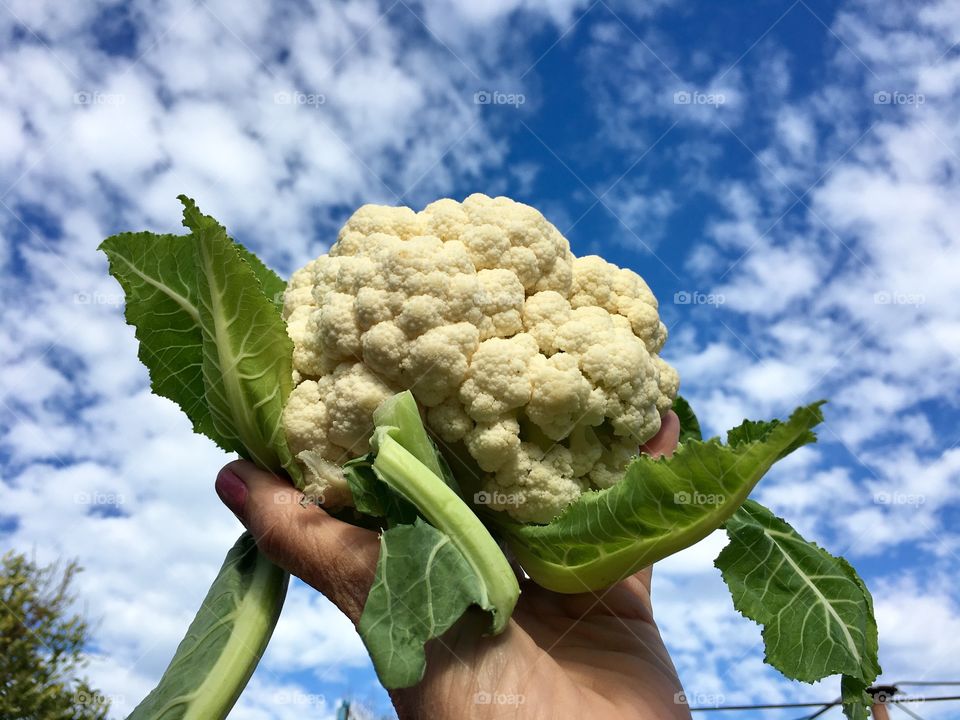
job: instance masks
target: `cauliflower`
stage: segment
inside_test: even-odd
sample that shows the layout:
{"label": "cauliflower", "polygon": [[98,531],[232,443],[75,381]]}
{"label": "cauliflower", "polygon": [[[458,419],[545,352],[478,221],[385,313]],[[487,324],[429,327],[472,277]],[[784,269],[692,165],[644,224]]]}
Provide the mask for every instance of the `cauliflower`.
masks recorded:
{"label": "cauliflower", "polygon": [[384,399],[409,388],[434,435],[445,444],[461,443],[483,474],[478,486],[491,506],[523,522],[547,523],[587,489],[603,489],[615,483],[641,444],[657,432],[678,391],[678,373],[658,356],[668,334],[658,315],[656,299],[640,275],[594,256],[576,258],[562,234],[535,209],[507,198],[473,194],[460,203],[450,199],[436,200],[419,213],[405,207],[363,206],[347,221],[332,249],[293,274],[285,294],[283,316],[293,343],[294,387],[282,418],[288,444],[329,504],[347,503],[350,497],[344,481],[312,470],[317,456],[337,465],[368,452],[374,410]]}
{"label": "cauliflower", "polygon": [[[799,408],[784,422],[745,421],[726,436],[702,442],[697,417],[678,393],[678,374],[658,356],[667,336],[651,291],[638,275],[595,257],[575,258],[561,234],[534,209],[504,198],[472,195],[462,203],[441,199],[422,211],[365,205],[352,216],[329,252],[304,266],[286,283],[183,195],[185,236],[121,232],[101,245],[121,286],[154,392],[179,404],[198,432],[277,476],[287,476],[307,503],[325,504],[343,522],[380,531],[377,569],[357,625],[384,688],[407,688],[423,680],[429,640],[440,637],[471,607],[487,613],[486,633],[497,635],[507,629],[521,591],[513,559],[541,589],[563,593],[599,592],[726,526],[731,542],[716,561],[739,601],[747,576],[761,585],[781,569],[777,557],[759,572],[747,542],[773,527],[813,566],[840,568],[826,578],[845,580],[842,600],[870,613],[870,595],[848,565],[798,537],[789,526],[747,496],[775,461],[817,438],[811,429],[824,419],[818,402]],[[267,646],[289,577],[257,549],[262,534],[247,532],[230,551],[208,599],[242,581],[247,612],[233,624],[230,637],[253,649]],[[185,653],[178,652],[160,685],[133,713],[150,714],[195,658],[211,663],[219,682],[213,693],[191,693],[188,714],[226,717],[260,654],[222,653],[201,634]],[[673,404],[680,422],[679,447],[669,459],[635,458]],[[866,649],[839,669],[862,668],[844,679],[869,684],[876,675],[876,636],[859,632]],[[774,603],[741,608],[752,618],[781,618],[787,605]],[[233,500],[231,472],[222,472],[216,486],[229,506]],[[781,635],[785,644],[799,645],[802,616],[792,623],[797,638]],[[211,613],[202,611],[189,630],[193,638]],[[298,550],[305,561],[317,547],[307,542]],[[251,468],[235,467],[244,482]]]}

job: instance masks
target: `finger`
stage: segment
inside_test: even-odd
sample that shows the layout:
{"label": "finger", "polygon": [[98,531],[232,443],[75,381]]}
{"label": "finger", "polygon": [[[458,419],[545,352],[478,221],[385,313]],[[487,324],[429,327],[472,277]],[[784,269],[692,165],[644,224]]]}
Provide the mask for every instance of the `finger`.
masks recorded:
{"label": "finger", "polygon": [[642,588],[644,589],[649,597],[651,591],[653,566],[650,565],[631,576],[637,580]]}
{"label": "finger", "polygon": [[680,430],[680,420],[674,411],[670,410],[662,419],[660,430],[651,438],[641,446],[640,451],[655,458],[663,456],[670,457],[678,445]]}
{"label": "finger", "polygon": [[627,578],[624,583],[652,615],[653,610],[652,605],[652,580],[653,566],[650,565]]}
{"label": "finger", "polygon": [[373,581],[379,550],[379,543],[375,533],[337,520],[315,505],[300,505],[303,495],[282,478],[258,468],[248,461],[235,461],[224,467],[217,477],[216,488],[221,499],[237,516],[254,537],[260,550],[275,563],[320,591],[339,607],[354,623],[358,623],[366,596]]}

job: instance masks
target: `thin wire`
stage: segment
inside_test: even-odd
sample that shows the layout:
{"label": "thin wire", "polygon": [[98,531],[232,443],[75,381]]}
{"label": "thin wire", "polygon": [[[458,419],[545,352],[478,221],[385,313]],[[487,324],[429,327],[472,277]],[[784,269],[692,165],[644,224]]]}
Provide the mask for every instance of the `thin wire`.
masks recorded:
{"label": "thin wire", "polygon": [[[729,706],[722,706],[691,708],[690,712],[740,711],[745,710],[770,709],[782,709],[812,707],[822,708],[825,710],[840,704],[839,700],[819,702],[772,704]],[[960,700],[960,695],[953,696],[915,697],[889,698],[885,704],[918,703],[945,701],[955,701]],[[818,713],[798,720],[806,720],[823,713]]]}
{"label": "thin wire", "polygon": [[960,686],[960,681],[900,681],[891,684],[897,686],[903,685],[908,686]]}
{"label": "thin wire", "polygon": [[834,707],[840,704],[840,700],[838,700],[826,705],[819,710],[810,715],[804,716],[803,718],[799,718],[796,720],[812,720],[822,715],[827,712]]}
{"label": "thin wire", "polygon": [[735,710],[772,709],[777,709],[813,707],[820,707],[829,704],[837,704],[829,702],[786,703],[782,704],[744,705],[738,706],[720,706],[691,708],[689,712],[705,712]]}
{"label": "thin wire", "polygon": [[839,705],[839,701],[838,701],[826,706],[812,715],[808,716],[807,720],[811,720],[822,715],[830,710],[830,709]]}
{"label": "thin wire", "polygon": [[924,720],[923,718],[908,708],[902,705],[894,705],[897,709],[901,710],[916,720]]}

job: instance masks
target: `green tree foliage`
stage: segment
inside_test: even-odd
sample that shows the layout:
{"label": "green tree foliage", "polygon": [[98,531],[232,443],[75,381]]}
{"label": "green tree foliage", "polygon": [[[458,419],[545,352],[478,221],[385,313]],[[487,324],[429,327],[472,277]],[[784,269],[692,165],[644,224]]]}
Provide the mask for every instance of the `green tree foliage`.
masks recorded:
{"label": "green tree foliage", "polygon": [[0,562],[0,718],[16,718],[20,720],[101,720],[107,717],[108,701],[77,674],[84,664],[82,653],[89,627],[82,617],[71,612],[73,597],[70,586],[80,569],[77,564],[40,566],[25,556],[11,551],[5,554]]}

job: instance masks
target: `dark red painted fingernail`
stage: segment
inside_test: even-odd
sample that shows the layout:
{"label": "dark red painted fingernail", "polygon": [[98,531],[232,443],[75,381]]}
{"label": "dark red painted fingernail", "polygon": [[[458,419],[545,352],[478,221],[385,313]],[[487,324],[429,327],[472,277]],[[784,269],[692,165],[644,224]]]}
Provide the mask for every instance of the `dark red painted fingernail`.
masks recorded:
{"label": "dark red painted fingernail", "polygon": [[247,488],[243,481],[228,467],[224,467],[218,475],[215,484],[215,488],[218,495],[223,502],[236,516],[242,520],[244,507],[247,496]]}

